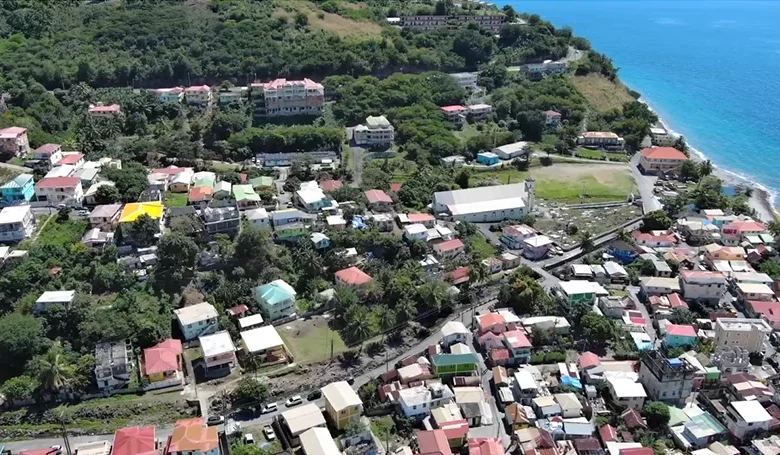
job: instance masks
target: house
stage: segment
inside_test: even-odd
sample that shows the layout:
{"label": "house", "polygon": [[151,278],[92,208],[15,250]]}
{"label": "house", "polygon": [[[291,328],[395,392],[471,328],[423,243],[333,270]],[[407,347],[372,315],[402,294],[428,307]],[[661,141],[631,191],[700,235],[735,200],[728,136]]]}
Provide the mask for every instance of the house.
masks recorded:
{"label": "house", "polygon": [[106,342],[98,344],[95,349],[95,363],[94,372],[98,389],[102,391],[121,388],[128,384],[132,378],[134,366],[135,365],[132,346],[127,341],[119,341],[117,342]]}
{"label": "house", "polygon": [[747,236],[762,235],[769,234],[769,231],[765,224],[751,220],[741,220],[725,224],[721,229],[722,237],[722,242],[726,245],[737,245],[743,241]]}
{"label": "house", "polygon": [[292,356],[274,326],[270,325],[266,325],[248,330],[241,331],[240,334],[244,351],[249,356],[264,364],[272,364],[282,362],[292,362]]}
{"label": "house", "polygon": [[545,119],[545,125],[555,127],[561,124],[562,115],[558,112],[552,110],[548,110],[543,112]]}
{"label": "house", "polygon": [[430,214],[426,213],[414,213],[404,214],[402,213],[397,215],[398,221],[404,226],[412,224],[420,224],[429,229],[434,228],[436,224],[434,216]]}
{"label": "house", "polygon": [[35,217],[30,205],[22,205],[18,206],[6,207],[0,211],[0,242],[19,242],[31,236],[34,232],[37,225]]}
{"label": "house", "polygon": [[542,62],[537,62],[529,63],[523,66],[523,69],[530,79],[535,80],[540,80],[549,75],[556,74],[561,74],[567,71],[568,65],[567,61],[561,60],[554,61],[552,60],[545,60]]}
{"label": "house", "polygon": [[183,169],[182,171],[169,176],[168,179],[168,190],[174,193],[185,193],[190,191],[193,177],[194,173],[188,169]]}
{"label": "house", "polygon": [[[172,434],[168,440],[164,453],[167,455],[220,455],[218,431],[218,426],[207,426],[205,417],[198,417],[190,419],[180,420],[175,423],[174,429]],[[139,453],[133,455],[143,455]]]}
{"label": "house", "polygon": [[446,119],[456,125],[461,125],[465,123],[467,110],[466,106],[458,105],[451,105],[449,106],[444,106],[440,108],[442,112]]}
{"label": "house", "polygon": [[212,99],[212,92],[210,87],[206,85],[199,86],[191,86],[184,89],[185,97],[187,104],[194,105],[207,105],[211,103]]}
{"label": "house", "polygon": [[508,248],[513,249],[522,249],[524,240],[537,235],[537,231],[531,227],[526,225],[510,225],[502,227],[502,235],[500,240],[507,245]]}
{"label": "house", "polygon": [[466,343],[468,338],[469,331],[461,321],[449,321],[441,328],[440,332],[442,336],[442,344],[446,347],[456,343]]}
{"label": "house", "polygon": [[494,257],[490,257],[492,258],[485,259],[481,262],[487,269],[491,275],[501,272],[503,269],[503,264],[500,258]]}
{"label": "house", "polygon": [[471,119],[471,121],[477,122],[482,121],[487,119],[492,112],[492,106],[488,104],[480,103],[467,106],[467,117]]}
{"label": "house", "polygon": [[415,223],[404,226],[403,231],[403,236],[406,240],[410,242],[419,241],[426,241],[428,237],[428,229],[424,225]]}
{"label": "house", "polygon": [[562,416],[564,418],[576,418],[581,417],[583,408],[583,406],[575,393],[558,393],[552,395],[561,408]]}
{"label": "house", "polygon": [[201,203],[207,203],[211,201],[213,197],[214,188],[209,186],[202,186],[200,187],[193,187],[189,190],[188,199],[188,203],[192,205],[198,205]]}
{"label": "house", "polygon": [[241,227],[241,214],[235,206],[222,206],[218,207],[208,207],[200,211],[201,215],[206,231],[210,236],[214,236],[218,234],[225,234],[232,236],[239,234]]}
{"label": "house", "polygon": [[326,429],[326,421],[320,408],[315,403],[308,403],[282,412],[280,422],[286,425],[291,440],[290,443],[296,445],[300,439],[301,435],[311,429],[319,428]]}
{"label": "house", "polygon": [[17,157],[22,157],[28,155],[30,152],[29,142],[26,128],[18,127],[7,127],[9,128],[0,129],[0,150],[4,153],[12,153]]}
{"label": "house", "polygon": [[397,18],[388,18],[388,22],[392,23],[395,22],[398,26],[415,30],[432,30],[440,28],[445,28],[449,29],[465,27],[471,23],[475,24],[483,30],[498,33],[505,22],[507,18],[502,14],[470,14],[448,15],[404,15]]}
{"label": "house", "polygon": [[102,231],[100,228],[90,228],[84,235],[81,240],[83,244],[91,248],[103,248],[112,244],[113,244],[115,236],[113,232]]}
{"label": "house", "polygon": [[250,226],[262,230],[270,230],[270,219],[268,214],[265,208],[260,207],[258,208],[251,209],[243,212],[243,216],[247,221]]}
{"label": "house", "polygon": [[489,312],[484,314],[474,316],[475,324],[477,328],[477,334],[480,335],[490,332],[496,334],[500,334],[507,330],[507,322],[505,318],[501,313],[493,312]]}
{"label": "house", "polygon": [[475,90],[478,88],[478,73],[474,72],[462,72],[458,73],[453,73],[447,74],[457,82],[460,87]]}
{"label": "house", "polygon": [[771,326],[773,330],[780,330],[780,306],[778,302],[768,301],[746,300],[744,304],[745,306],[745,314],[754,318],[762,318]]}
{"label": "house", "polygon": [[760,352],[763,348],[763,344],[767,335],[772,332],[772,328],[764,319],[730,318],[717,318],[714,325],[715,335],[715,344],[720,347],[733,346],[739,346],[745,349],[749,352]]}
{"label": "house", "polygon": [[76,170],[74,166],[70,165],[59,165],[54,167],[49,171],[45,174],[44,179],[48,178],[61,177],[66,177],[70,176]]}
{"label": "house", "polygon": [[32,152],[32,157],[34,162],[38,162],[33,167],[40,168],[49,170],[58,164],[62,158],[62,149],[60,144],[48,143],[39,147]]}
{"label": "house", "polygon": [[349,286],[361,286],[369,283],[373,278],[358,268],[353,266],[336,272],[335,276],[336,282]]}
{"label": "house", "polygon": [[111,118],[122,114],[121,106],[117,104],[105,105],[100,104],[96,105],[90,105],[88,111],[88,116],[95,118]]}
{"label": "house", "polygon": [[445,430],[441,429],[435,429],[428,431],[417,431],[417,443],[419,447],[419,455],[453,455],[449,441]]}
{"label": "house", "polygon": [[296,293],[295,289],[283,280],[279,279],[255,288],[254,296],[262,311],[268,319],[272,321],[293,315],[296,311]]}
{"label": "house", "polygon": [[176,384],[182,384],[184,378],[182,366],[182,358],[183,348],[180,340],[172,339],[167,339],[150,348],[144,349],[143,354],[143,362],[142,374],[148,379],[150,383],[157,383],[165,381],[169,381]]}
{"label": "house", "polygon": [[514,254],[507,252],[500,254],[500,259],[502,263],[503,270],[508,270],[513,269],[520,266],[521,262],[520,257]]}
{"label": "house", "polygon": [[363,405],[362,401],[357,394],[346,381],[339,381],[327,385],[321,389],[325,404],[326,412],[337,429],[343,430],[351,423],[359,420],[363,409]]}
{"label": "house", "polygon": [[733,401],[728,404],[726,411],[723,415],[726,426],[733,436],[741,440],[745,440],[751,436],[769,431],[769,427],[772,417],[758,401]]}
{"label": "house", "polygon": [[49,178],[45,178],[37,182],[35,186],[35,192],[37,201],[42,202],[48,202],[50,206],[62,204],[70,206],[81,206],[83,201],[83,192],[81,180],[77,177],[53,177]]}
{"label": "house", "polygon": [[[387,213],[376,213],[372,214],[369,214],[364,217],[364,219],[381,232],[391,232],[394,228],[393,219],[391,215]],[[362,228],[360,224],[355,224],[358,217],[352,217],[352,228]]]}
{"label": "house", "polygon": [[397,401],[401,408],[403,415],[407,417],[421,419],[431,413],[431,410],[454,402],[455,395],[449,387],[438,382],[431,382],[426,385],[421,385],[399,390],[397,393]]}
{"label": "house", "polygon": [[[243,316],[237,320],[240,331],[242,331],[253,327],[262,325],[264,323],[263,314],[253,314],[255,315]],[[237,314],[244,314],[248,311],[248,307],[245,305],[240,305],[231,309],[227,311],[231,316],[235,316]],[[236,313],[236,311],[240,311],[240,313]]]}
{"label": "house", "polygon": [[393,202],[391,197],[381,190],[375,189],[365,191],[365,195],[372,210],[383,211],[388,211],[392,209]]}
{"label": "house", "polygon": [[[233,195],[239,209],[245,209],[259,206],[261,203],[261,199],[252,186],[248,184],[243,184],[241,185],[232,185],[232,191]],[[267,221],[267,214],[266,219]]]}
{"label": "house", "polygon": [[673,246],[676,242],[674,235],[663,232],[656,233],[656,232],[645,233],[638,231],[633,231],[632,236],[637,246],[658,247],[664,247],[668,248]]}
{"label": "house", "polygon": [[28,202],[35,196],[34,178],[32,174],[21,174],[0,186],[0,192],[2,195],[2,204],[11,205]]}
{"label": "house", "polygon": [[57,164],[61,166],[66,165],[72,166],[76,169],[80,169],[85,162],[85,158],[83,154],[74,152],[65,152],[60,160]]}
{"label": "house", "polygon": [[459,239],[450,240],[434,244],[433,247],[434,252],[439,260],[452,259],[456,257],[465,251],[465,246],[463,242]]}
{"label": "house", "polygon": [[524,257],[533,260],[538,260],[547,256],[550,250],[553,245],[553,241],[549,237],[542,235],[538,235],[524,239],[522,245],[522,253]]}
{"label": "house", "polygon": [[431,363],[433,368],[433,372],[438,376],[450,375],[469,374],[479,370],[479,355],[472,353],[465,354],[439,354],[431,356]]}
{"label": "house", "polygon": [[329,179],[321,181],[319,185],[321,189],[325,192],[335,191],[344,187],[344,183],[340,180]]}
{"label": "house", "polygon": [[296,242],[304,236],[308,235],[309,231],[308,227],[302,223],[298,222],[299,223],[286,224],[275,228],[274,237],[280,242]]}
{"label": "house", "polygon": [[531,356],[531,350],[533,346],[522,330],[512,330],[510,331],[505,331],[502,335],[503,339],[503,343],[510,352],[513,364],[526,364],[530,362]]}
{"label": "house", "polygon": [[575,439],[573,442],[578,455],[604,455],[605,451],[601,445],[598,439],[591,437],[587,437],[585,438]]}
{"label": "house", "polygon": [[577,140],[578,144],[588,147],[596,147],[612,149],[622,149],[624,145],[624,139],[620,137],[616,134],[611,132],[605,132],[589,131],[591,132],[586,132],[579,136]]}
{"label": "house", "polygon": [[255,189],[264,188],[274,188],[274,181],[273,177],[269,176],[258,176],[260,177],[253,178],[249,180],[249,184]]}
{"label": "house", "polygon": [[158,201],[151,202],[126,203],[119,218],[119,223],[129,223],[135,221],[143,215],[145,215],[157,220],[161,220],[164,213],[164,207],[162,203]]}
{"label": "house", "polygon": [[311,234],[310,238],[314,246],[314,248],[319,250],[328,248],[330,245],[330,238],[323,233],[315,232]]}
{"label": "house", "polygon": [[218,102],[220,106],[225,106],[235,102],[239,102],[243,101],[247,99],[249,95],[249,87],[245,86],[234,86],[236,87],[221,88],[218,94]]}
{"label": "house", "polygon": [[640,168],[644,173],[653,174],[678,173],[681,169],[682,163],[689,159],[684,153],[672,147],[654,147],[642,149],[639,164]]}
{"label": "house", "polygon": [[174,310],[180,329],[185,341],[189,341],[204,335],[216,332],[218,329],[218,314],[214,306],[207,302],[204,302],[188,306]]}
{"label": "house", "polygon": [[215,333],[200,336],[198,339],[201,347],[202,355],[202,364],[205,375],[209,377],[218,376],[222,376],[228,374],[232,368],[236,364],[235,347],[228,331],[220,331]]}
{"label": "house", "polygon": [[740,302],[744,302],[749,300],[756,301],[774,301],[776,302],[774,290],[765,284],[761,283],[736,283],[736,290],[737,296]]}
{"label": "house", "polygon": [[454,221],[487,222],[509,219],[517,219],[534,210],[535,180],[529,179],[522,183],[493,186],[478,187],[458,190],[444,191],[434,193],[432,206],[435,213],[445,213]]}
{"label": "house", "polygon": [[603,267],[611,282],[618,283],[625,283],[629,280],[629,276],[625,268],[621,265],[613,261],[607,261],[603,263]]}
{"label": "house", "polygon": [[716,272],[696,270],[684,270],[680,272],[680,287],[686,300],[700,300],[698,301],[717,303],[720,299],[725,291],[726,283],[726,276],[720,272]]}
{"label": "house", "polygon": [[274,227],[277,227],[300,222],[306,219],[306,217],[304,213],[296,209],[286,209],[284,210],[276,210],[271,213],[271,220]]}
{"label": "house", "polygon": [[647,430],[647,425],[645,420],[637,409],[629,408],[624,411],[619,415],[620,419],[625,425],[627,429],[632,431],[641,430]]}
{"label": "house", "polygon": [[546,330],[556,334],[565,335],[569,334],[571,326],[566,318],[557,316],[536,316],[524,318],[520,321],[526,332],[532,333],[536,330]]}
{"label": "house", "polygon": [[250,84],[250,96],[255,108],[255,114],[262,117],[309,116],[316,116],[321,115],[325,100],[324,86],[307,78],[300,80],[289,80],[280,78],[266,83],[254,82]]}
{"label": "house", "polygon": [[342,455],[339,447],[331,436],[327,428],[316,427],[308,430],[300,435],[299,439],[303,455]]}
{"label": "house", "polygon": [[578,280],[571,281],[562,281],[558,283],[558,287],[561,292],[561,298],[569,305],[576,304],[582,302],[591,304],[595,302],[597,296],[607,296],[609,293],[602,286],[595,282]]}
{"label": "house", "polygon": [[499,156],[492,152],[481,152],[477,154],[476,162],[484,165],[491,166],[497,164],[500,162]]}
{"label": "house", "polygon": [[556,416],[561,416],[562,411],[558,402],[550,395],[545,396],[540,396],[531,400],[531,405],[538,417],[546,419]]}
{"label": "house", "polygon": [[491,152],[498,156],[501,160],[512,160],[516,158],[529,157],[531,152],[531,143],[524,141],[520,141],[492,148]]}
{"label": "house", "polygon": [[137,455],[155,453],[158,449],[158,442],[155,435],[155,426],[141,427],[136,426],[134,427],[129,427],[116,430],[112,446],[112,451],[113,455]]}
{"label": "house", "polygon": [[342,230],[346,229],[347,222],[342,215],[330,215],[326,217],[326,222],[329,229],[338,230]]}
{"label": "house", "polygon": [[529,426],[535,418],[532,411],[530,412],[526,411],[526,407],[516,402],[513,402],[505,407],[504,418],[506,423],[511,427],[512,431],[518,430],[529,427]]}
{"label": "house", "polygon": [[376,147],[384,147],[391,146],[394,141],[394,129],[385,116],[368,116],[365,125],[361,124],[356,126],[353,130],[353,137],[355,144],[371,148]]}
{"label": "house", "polygon": [[673,403],[683,403],[689,397],[692,392],[697,369],[685,359],[668,359],[658,351],[652,350],[647,350],[640,353],[640,361],[639,380],[646,390],[650,398],[656,401],[661,401]]}
{"label": "house", "polygon": [[621,240],[612,240],[607,246],[607,252],[624,264],[629,264],[633,262],[639,254],[635,245],[626,242]]}
{"label": "house", "polygon": [[299,190],[295,193],[296,197],[296,200],[305,211],[311,213],[316,213],[323,209],[331,206],[332,204],[331,200],[319,187],[307,187],[307,188]]}
{"label": "house", "polygon": [[122,208],[122,204],[109,204],[105,205],[100,205],[95,207],[89,215],[90,226],[93,228],[97,228],[106,231],[113,231],[116,227],[118,223],[120,213]]}
{"label": "house", "polygon": [[681,288],[678,279],[674,278],[652,277],[641,277],[640,291],[643,296],[662,295],[666,295],[674,293],[681,293]]}
{"label": "house", "polygon": [[174,87],[170,88],[165,88],[153,89],[152,91],[155,95],[158,101],[165,103],[179,103],[183,101],[184,95],[184,88],[180,87]]}
{"label": "house", "polygon": [[664,340],[666,344],[669,348],[692,346],[696,346],[697,337],[697,333],[692,325],[679,325],[670,323],[666,325],[666,334]]}
{"label": "house", "polygon": [[44,291],[35,302],[34,313],[38,314],[45,313],[54,305],[59,305],[66,309],[68,309],[73,301],[74,300],[76,291],[72,290],[66,291]]}
{"label": "house", "polygon": [[457,155],[453,155],[441,158],[440,157],[440,162],[443,166],[452,167],[462,167],[465,163],[465,157]]}

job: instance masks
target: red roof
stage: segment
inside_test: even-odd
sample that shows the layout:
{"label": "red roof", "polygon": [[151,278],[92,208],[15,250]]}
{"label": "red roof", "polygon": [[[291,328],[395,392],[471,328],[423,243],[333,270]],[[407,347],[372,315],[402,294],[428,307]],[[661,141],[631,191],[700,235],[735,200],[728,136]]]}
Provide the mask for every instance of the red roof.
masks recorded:
{"label": "red roof", "polygon": [[619,452],[620,455],[654,455],[653,449],[648,447],[642,447],[638,448],[634,448],[622,449]]}
{"label": "red roof", "polygon": [[49,178],[45,178],[37,182],[35,186],[37,188],[72,188],[80,185],[81,180],[77,177],[51,177]]}
{"label": "red roof", "polygon": [[13,126],[15,127],[10,127],[2,129],[0,129],[0,134],[5,134],[18,136],[19,135],[26,133],[26,128],[21,127],[17,127]]}
{"label": "red roof", "polygon": [[527,338],[524,332],[520,330],[513,330],[502,333],[505,341],[513,348],[531,348],[532,346],[531,342]]}
{"label": "red roof", "polygon": [[633,237],[638,240],[648,243],[665,243],[663,242],[675,244],[677,239],[672,234],[658,235],[653,235],[649,233],[644,233],[637,231],[633,232]]}
{"label": "red roof", "polygon": [[469,455],[503,455],[505,450],[501,439],[497,438],[468,438]]}
{"label": "red roof", "polygon": [[451,421],[439,425],[440,429],[444,431],[446,436],[448,440],[456,439],[460,439],[466,437],[470,429],[467,420],[463,419]]}
{"label": "red roof", "polygon": [[168,372],[173,371],[180,371],[180,366],[179,357],[182,353],[182,344],[180,340],[172,339],[168,339],[154,346],[144,350],[145,374],[148,375]]}
{"label": "red roof", "polygon": [[117,112],[121,110],[121,109],[120,105],[116,104],[110,104],[112,105],[97,106],[93,106],[89,108],[89,112],[91,113],[96,112]]}
{"label": "red roof", "polygon": [[411,213],[407,215],[410,222],[415,223],[419,223],[427,221],[432,221],[435,219],[433,215],[425,213]]}
{"label": "red roof", "polygon": [[630,429],[641,428],[647,428],[639,412],[633,409],[628,409],[619,416],[626,422],[626,427]]}
{"label": "red roof", "polygon": [[403,183],[391,183],[390,186],[390,190],[394,192],[396,192],[400,191],[403,186]]}
{"label": "red roof", "polygon": [[332,191],[338,189],[343,188],[344,185],[342,181],[330,179],[331,180],[325,180],[321,182],[320,181],[320,186],[323,191]]}
{"label": "red roof", "polygon": [[666,325],[667,335],[695,338],[697,337],[696,331],[692,325],[679,325],[670,323]]}
{"label": "red roof", "polygon": [[544,112],[544,113],[550,116],[561,116],[561,114],[560,113],[553,110],[548,110]]}
{"label": "red roof", "polygon": [[212,89],[209,86],[205,85],[202,85],[198,86],[193,86],[187,87],[185,88],[185,92],[190,91],[207,91]]}
{"label": "red roof", "polygon": [[780,303],[772,301],[762,301],[748,300],[746,303],[746,307],[755,313],[766,318],[771,323],[780,324]]}
{"label": "red roof", "polygon": [[112,451],[113,455],[136,455],[149,454],[156,451],[155,426],[141,427],[131,427],[119,429],[115,433]]}
{"label": "red roof", "polygon": [[587,369],[591,367],[600,365],[600,358],[594,353],[587,351],[582,354],[579,359],[579,364],[582,369]]}
{"label": "red roof", "polygon": [[231,316],[235,316],[241,314],[242,314],[249,310],[250,309],[246,306],[248,305],[241,304],[241,305],[234,306],[227,310],[230,314]]}
{"label": "red roof", "polygon": [[499,313],[490,312],[482,316],[478,319],[480,328],[485,329],[493,326],[499,324],[505,324],[506,322],[504,316]]}
{"label": "red roof", "polygon": [[442,253],[466,247],[460,239],[454,239],[442,242],[434,245],[433,248],[435,252]]}
{"label": "red roof", "polygon": [[510,357],[510,351],[507,349],[495,349],[490,351],[490,358],[494,361],[508,360]]}
{"label": "red roof", "polygon": [[722,230],[729,230],[733,229],[739,232],[748,231],[766,231],[767,227],[762,223],[754,221],[735,221],[724,226]]}
{"label": "red roof", "polygon": [[644,318],[638,317],[631,317],[629,318],[632,323],[636,325],[645,325],[646,321]]}
{"label": "red roof", "polygon": [[367,198],[369,203],[373,204],[378,203],[392,203],[392,198],[383,191],[376,189],[371,190],[365,191],[364,195],[365,194]]}
{"label": "red roof", "polygon": [[60,165],[73,165],[78,163],[84,159],[84,155],[80,153],[76,153],[72,154],[64,155],[62,159],[57,163]]}
{"label": "red roof", "polygon": [[441,110],[445,112],[454,112],[465,111],[466,109],[467,108],[461,105],[451,105],[449,106],[445,106],[441,107]]}
{"label": "red roof", "polygon": [[606,444],[608,442],[613,441],[617,441],[617,433],[615,428],[608,424],[599,428],[599,432],[602,442]]}
{"label": "red roof", "polygon": [[684,308],[688,308],[688,304],[684,301],[678,293],[672,293],[667,296],[668,299],[671,307],[673,308],[677,308],[679,307]]}
{"label": "red roof", "polygon": [[165,174],[170,176],[175,175],[184,171],[188,168],[170,166],[169,167],[152,169],[149,174]]}
{"label": "red roof", "polygon": [[213,188],[209,186],[203,186],[199,187],[192,187],[189,192],[188,200],[192,202],[196,202],[206,200],[213,194]]}
{"label": "red roof", "polygon": [[61,148],[61,144],[47,143],[35,149],[34,153],[39,154],[45,154],[49,155]]}
{"label": "red roof", "polygon": [[575,439],[574,442],[575,447],[578,452],[585,451],[596,451],[602,449],[601,444],[598,439],[591,437],[587,438],[581,439]]}
{"label": "red roof", "polygon": [[367,283],[371,281],[372,277],[364,272],[358,268],[353,266],[349,268],[338,271],[335,275],[341,281],[346,284],[353,285],[362,285]]}
{"label": "red roof", "polygon": [[679,160],[684,161],[688,159],[688,158],[684,153],[672,147],[656,147],[650,148],[643,149],[641,153],[645,158],[650,159]]}
{"label": "red roof", "polygon": [[180,420],[175,423],[174,430],[168,441],[168,445],[166,448],[166,453],[173,452],[206,452],[219,448],[218,431],[216,426],[207,426],[204,417]]}
{"label": "red roof", "polygon": [[428,431],[417,431],[417,437],[420,454],[429,454],[452,455],[448,440],[444,431],[440,429]]}
{"label": "red roof", "polygon": [[470,278],[469,276],[470,270],[469,266],[464,266],[455,269],[445,274],[445,279],[454,284],[459,284],[463,283],[468,282]]}

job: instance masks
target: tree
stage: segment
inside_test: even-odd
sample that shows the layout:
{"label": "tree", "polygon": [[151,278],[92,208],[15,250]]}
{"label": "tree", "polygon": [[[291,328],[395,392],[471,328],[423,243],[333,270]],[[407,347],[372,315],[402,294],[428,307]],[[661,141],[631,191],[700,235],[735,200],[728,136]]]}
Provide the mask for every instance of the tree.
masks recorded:
{"label": "tree", "polygon": [[474,284],[478,284],[483,282],[491,276],[490,271],[486,265],[479,258],[472,262],[470,266],[470,276]]}
{"label": "tree", "polygon": [[701,177],[705,177],[711,175],[713,171],[714,167],[711,161],[710,160],[706,160],[699,163],[699,174]]}
{"label": "tree", "polygon": [[14,376],[22,372],[26,363],[35,356],[47,350],[51,342],[44,337],[43,320],[38,318],[17,313],[11,313],[0,318],[0,350],[3,354],[0,358],[0,366],[2,366],[2,375],[6,377]]}
{"label": "tree", "polygon": [[684,137],[685,136],[678,136],[673,145],[673,149],[674,148],[682,152],[687,155],[689,155],[689,152],[687,143]]}
{"label": "tree", "polygon": [[27,400],[33,398],[35,392],[39,385],[37,381],[33,377],[25,375],[14,377],[4,382],[2,386],[0,386],[0,392],[7,400]]}
{"label": "tree", "polygon": [[121,196],[118,189],[113,185],[101,185],[97,190],[95,194],[95,203],[99,205],[116,203],[121,200]]}
{"label": "tree", "polygon": [[684,180],[698,181],[701,176],[699,172],[699,167],[694,161],[690,160],[685,160],[681,166],[680,171],[680,177]]}
{"label": "tree", "polygon": [[74,366],[69,363],[61,345],[55,343],[44,355],[36,357],[31,361],[31,370],[37,372],[38,379],[42,393],[43,392],[55,394],[68,385],[70,381],[74,376]]}
{"label": "tree", "polygon": [[683,325],[688,325],[692,324],[696,322],[697,316],[693,312],[686,308],[675,308],[672,313],[669,319],[672,323]]}
{"label": "tree", "polygon": [[462,169],[455,179],[455,183],[463,189],[465,189],[469,188],[469,184],[470,174],[468,170],[466,169]]}
{"label": "tree", "polygon": [[239,383],[237,387],[230,393],[230,399],[234,406],[239,406],[252,403],[263,403],[270,395],[268,388],[264,383],[257,381],[254,377],[245,376]]}
{"label": "tree", "polygon": [[416,316],[417,312],[416,308],[413,301],[407,296],[404,296],[401,300],[397,301],[394,307],[395,314],[395,318],[397,323],[406,322],[412,320]]}
{"label": "tree", "polygon": [[670,419],[669,407],[665,403],[659,402],[653,402],[649,404],[646,404],[643,409],[643,414],[646,419],[649,428],[653,430],[659,431],[667,425]]}
{"label": "tree", "polygon": [[160,288],[178,291],[180,284],[184,278],[189,276],[188,272],[193,271],[196,263],[199,251],[198,247],[192,239],[180,233],[174,232],[172,233],[163,235],[158,244],[158,263],[155,272],[155,281],[161,285]]}
{"label": "tree", "polygon": [[657,230],[668,230],[672,224],[671,218],[662,210],[657,210],[652,212],[647,213],[642,219],[643,224],[642,229],[645,232]]}
{"label": "tree", "polygon": [[579,236],[580,247],[585,253],[590,251],[595,247],[592,237],[591,233],[588,231],[580,231]]}
{"label": "tree", "polygon": [[386,309],[379,315],[379,323],[382,330],[386,332],[395,327],[396,323],[396,314]]}
{"label": "tree", "polygon": [[605,343],[613,338],[615,332],[613,323],[609,319],[594,312],[590,311],[581,319],[582,332],[585,339],[591,341],[598,343]]}
{"label": "tree", "polygon": [[353,306],[347,313],[346,317],[347,323],[347,331],[351,339],[360,342],[361,346],[366,339],[373,333],[366,308],[362,306]]}
{"label": "tree", "polygon": [[135,244],[139,247],[148,247],[154,244],[156,239],[156,235],[160,232],[160,226],[159,221],[144,213],[141,215],[134,221],[129,224],[129,234]]}

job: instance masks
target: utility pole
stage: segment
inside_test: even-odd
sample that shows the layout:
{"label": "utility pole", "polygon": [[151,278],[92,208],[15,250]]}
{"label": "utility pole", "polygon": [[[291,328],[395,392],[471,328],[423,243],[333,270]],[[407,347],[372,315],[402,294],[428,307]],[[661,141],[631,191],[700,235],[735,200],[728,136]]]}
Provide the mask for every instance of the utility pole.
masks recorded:
{"label": "utility pole", "polygon": [[71,450],[67,432],[67,428],[66,428],[63,416],[64,416],[64,411],[60,411],[60,422],[63,440],[67,455],[71,455]]}

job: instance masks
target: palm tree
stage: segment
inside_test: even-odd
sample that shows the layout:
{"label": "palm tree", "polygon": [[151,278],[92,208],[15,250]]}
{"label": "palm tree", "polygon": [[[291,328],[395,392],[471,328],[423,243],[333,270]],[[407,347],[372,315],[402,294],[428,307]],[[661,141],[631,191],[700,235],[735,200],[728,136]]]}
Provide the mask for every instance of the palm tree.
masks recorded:
{"label": "palm tree", "polygon": [[593,242],[591,233],[588,231],[582,231],[579,236],[580,244],[581,249],[585,252],[589,252],[595,247]]}
{"label": "palm tree", "polygon": [[480,260],[476,259],[471,263],[470,268],[470,275],[471,281],[475,284],[482,283],[491,276],[490,271],[486,265]]}
{"label": "palm tree", "polygon": [[394,308],[395,312],[395,318],[396,322],[403,322],[412,320],[417,313],[416,307],[413,301],[407,297],[404,297],[396,303]]}
{"label": "palm tree", "polygon": [[347,329],[352,339],[359,340],[362,347],[364,341],[372,334],[372,330],[368,318],[362,317],[355,319],[351,321]]}
{"label": "palm tree", "polygon": [[441,310],[447,296],[446,291],[443,286],[445,282],[441,281],[430,281],[419,288],[422,292],[423,301],[425,304],[428,311],[436,310],[437,311]]}
{"label": "palm tree", "polygon": [[395,314],[387,309],[386,309],[380,314],[379,323],[383,331],[388,331],[393,328],[396,324],[396,319]]}
{"label": "palm tree", "polygon": [[37,368],[39,371],[38,378],[41,385],[41,389],[45,392],[56,393],[66,386],[74,376],[73,366],[68,363],[59,344],[54,344],[42,358],[37,359]]}
{"label": "palm tree", "polygon": [[699,164],[699,174],[703,177],[712,174],[713,170],[713,165],[711,161],[707,160],[700,163]]}
{"label": "palm tree", "polygon": [[624,229],[619,229],[616,234],[616,239],[629,243],[633,243],[633,237]]}

